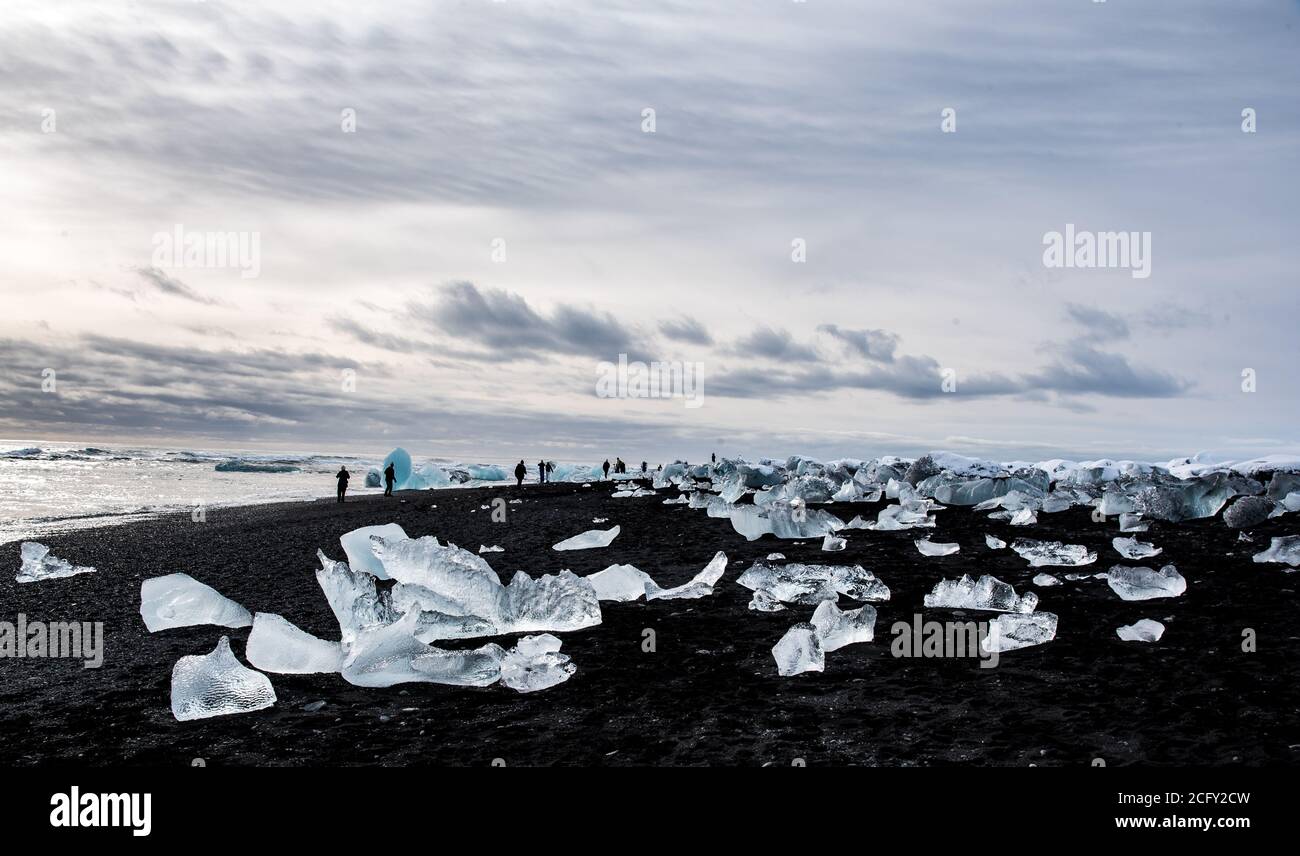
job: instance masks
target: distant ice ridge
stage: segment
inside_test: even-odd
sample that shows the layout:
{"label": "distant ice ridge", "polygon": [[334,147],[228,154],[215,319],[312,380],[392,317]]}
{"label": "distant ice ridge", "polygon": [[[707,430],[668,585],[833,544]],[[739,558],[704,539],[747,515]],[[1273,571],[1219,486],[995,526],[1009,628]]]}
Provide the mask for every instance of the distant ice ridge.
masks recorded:
{"label": "distant ice ridge", "polygon": [[277,699],[268,676],[242,666],[233,653],[227,636],[222,636],[214,650],[208,654],[181,657],[174,666],[171,684],[171,706],[174,717],[179,721],[185,721],[259,710],[273,706]]}
{"label": "distant ice ridge", "polygon": [[142,582],[140,614],[149,632],[195,625],[214,625],[232,628],[246,627],[252,625],[252,615],[243,607],[206,585],[183,573],[176,573],[149,579]]}
{"label": "distant ice ridge", "polygon": [[1187,583],[1172,563],[1156,571],[1143,567],[1112,566],[1107,575],[1108,585],[1122,600],[1131,601],[1180,596],[1186,591]]}
{"label": "distant ice ridge", "polygon": [[15,579],[17,583],[25,583],[69,577],[81,574],[97,572],[95,568],[86,566],[74,566],[69,562],[51,555],[47,546],[36,542],[21,543],[21,567]]}
{"label": "distant ice ridge", "polygon": [[936,584],[932,592],[924,597],[924,607],[929,608],[971,609],[1023,613],[1031,613],[1035,611],[1038,601],[1037,595],[1030,591],[1019,597],[1011,585],[989,575],[983,575],[977,581],[966,574],[957,580],[944,580]]}

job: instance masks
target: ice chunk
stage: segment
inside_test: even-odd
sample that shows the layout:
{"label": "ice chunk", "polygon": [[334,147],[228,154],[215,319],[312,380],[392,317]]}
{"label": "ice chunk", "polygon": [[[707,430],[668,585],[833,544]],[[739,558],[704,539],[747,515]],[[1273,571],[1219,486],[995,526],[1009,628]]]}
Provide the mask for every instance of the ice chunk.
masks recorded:
{"label": "ice chunk", "polygon": [[991,535],[986,534],[985,538],[986,540],[986,545],[991,549],[1005,549],[1008,544],[1004,541]]}
{"label": "ice chunk", "polygon": [[340,670],[343,654],[340,643],[323,640],[307,633],[277,614],[260,612],[255,615],[246,646],[246,656],[253,666],[267,672],[286,674],[332,673]]}
{"label": "ice chunk", "polygon": [[843,565],[829,566],[794,563],[776,566],[757,561],[738,578],[737,583],[756,592],[762,592],[774,601],[814,606],[824,600],[836,600],[841,593],[854,600],[879,602],[890,600],[890,589],[871,572],[857,565],[851,566]]}
{"label": "ice chunk", "polygon": [[1012,545],[1011,549],[1027,560],[1031,567],[1054,566],[1080,566],[1090,564],[1096,561],[1098,555],[1082,545],[1067,545],[1057,541],[1040,541],[1028,539],[1017,539]]}
{"label": "ice chunk", "polygon": [[1119,516],[1120,531],[1134,533],[1149,531],[1149,523],[1142,520],[1142,515],[1138,513],[1121,513]]}
{"label": "ice chunk", "polygon": [[960,548],[959,544],[955,543],[941,543],[933,542],[928,538],[914,541],[918,550],[922,555],[931,557],[952,555],[958,552]]}
{"label": "ice chunk", "polygon": [[689,582],[671,589],[662,589],[654,581],[647,578],[645,589],[647,601],[661,599],[695,599],[711,595],[715,585],[725,572],[728,562],[726,554],[719,550],[708,565]]}
{"label": "ice chunk", "polygon": [[341,666],[341,673],[345,680],[357,686],[372,687],[386,687],[408,682],[422,682],[469,686],[486,686],[499,680],[503,650],[494,643],[471,651],[444,651],[420,642],[414,636],[420,616],[417,612],[409,612],[394,623],[364,630],[356,636]]}
{"label": "ice chunk", "polygon": [[1274,502],[1266,497],[1256,496],[1246,496],[1237,500],[1224,511],[1222,516],[1225,524],[1230,528],[1240,529],[1257,525],[1263,522],[1269,518],[1274,509]]}
{"label": "ice chunk", "polygon": [[577,671],[567,655],[559,653],[561,640],[550,634],[523,637],[503,658],[501,666],[501,680],[502,684],[521,693],[533,692],[551,687],[568,680]]}
{"label": "ice chunk", "polygon": [[1060,580],[1051,574],[1043,573],[1039,573],[1034,576],[1032,580],[1033,585],[1041,587],[1048,587],[1061,585]]}
{"label": "ice chunk", "polygon": [[815,626],[810,623],[801,623],[792,626],[773,648],[772,653],[777,664],[778,675],[791,676],[810,671],[824,671],[824,655]]}
{"label": "ice chunk", "polygon": [[777,561],[786,560],[784,554],[778,552],[769,553],[766,557],[768,561]]}
{"label": "ice chunk", "polygon": [[21,567],[15,579],[19,584],[51,579],[64,578],[80,574],[96,572],[96,568],[85,566],[75,566],[67,561],[50,555],[48,546],[35,542],[22,542],[21,547]]}
{"label": "ice chunk", "polygon": [[398,617],[388,592],[381,592],[377,589],[375,576],[369,574],[351,571],[347,563],[331,561],[319,549],[317,555],[322,565],[322,569],[316,571],[316,578],[339,624],[343,644],[348,646],[358,633],[369,628],[392,623]]}
{"label": "ice chunk", "polygon": [[553,545],[552,549],[559,551],[577,550],[608,547],[620,533],[621,527],[617,525],[607,530],[588,530],[575,536],[571,537]]}
{"label": "ice chunk", "polygon": [[407,489],[407,483],[412,471],[412,460],[410,455],[404,448],[398,447],[387,455],[379,469],[386,470],[389,464],[393,465],[395,477],[395,490]]}
{"label": "ice chunk", "polygon": [[689,504],[690,498],[685,494],[680,494],[675,498],[665,499],[662,504],[668,505],[679,504]]}
{"label": "ice chunk", "polygon": [[1127,625],[1117,628],[1116,632],[1119,638],[1124,641],[1147,642],[1158,642],[1165,631],[1165,626],[1157,621],[1143,618],[1131,625]]}
{"label": "ice chunk", "polygon": [[1280,537],[1272,537],[1269,548],[1253,556],[1253,562],[1258,563],[1273,562],[1284,563],[1294,567],[1300,564],[1300,534]]}
{"label": "ice chunk", "polygon": [[851,644],[872,641],[874,637],[874,627],[877,615],[874,607],[867,605],[854,610],[841,611],[832,600],[824,600],[817,607],[812,616],[811,623],[815,628],[822,652],[830,652]]}
{"label": "ice chunk", "polygon": [[967,574],[956,580],[944,580],[936,584],[932,592],[924,597],[924,607],[930,608],[974,609],[1031,614],[1036,608],[1039,598],[1032,591],[1018,597],[1013,586],[989,575],[983,575],[976,581]]}
{"label": "ice chunk", "polygon": [[765,591],[760,589],[755,591],[748,606],[750,610],[762,612],[776,612],[786,610],[786,606]]}
{"label": "ice chunk", "polygon": [[1123,600],[1132,601],[1181,596],[1186,589],[1186,581],[1178,572],[1175,566],[1170,563],[1157,572],[1144,567],[1113,566],[1108,573],[1107,582],[1111,589]]}
{"label": "ice chunk", "polygon": [[1030,614],[1002,614],[989,623],[988,634],[980,645],[986,653],[1005,652],[1042,644],[1055,639],[1059,617],[1053,613],[1043,612]]}
{"label": "ice chunk", "polygon": [[586,577],[595,589],[597,597],[600,601],[610,601],[625,602],[634,601],[645,595],[647,584],[652,584],[653,580],[648,575],[630,564],[616,564]]}
{"label": "ice chunk", "polygon": [[274,706],[277,697],[268,676],[244,667],[237,659],[231,650],[228,636],[222,636],[212,652],[205,655],[190,655],[182,657],[174,665],[171,684],[171,707],[174,717],[180,722],[259,710]]}
{"label": "ice chunk", "polygon": [[348,564],[352,571],[369,573],[380,579],[389,579],[382,563],[372,550],[371,535],[396,540],[407,539],[407,535],[400,525],[393,523],[386,524],[362,527],[346,533],[340,537],[340,543],[347,557]]}
{"label": "ice chunk", "polygon": [[1141,542],[1134,538],[1125,538],[1117,537],[1112,540],[1113,548],[1126,558],[1135,560],[1148,558],[1162,553],[1162,548],[1156,548],[1153,544]]}
{"label": "ice chunk", "polygon": [[252,615],[243,607],[206,585],[183,573],[177,573],[146,580],[142,583],[140,613],[149,632],[179,627],[208,624],[232,628],[246,627],[252,625]]}
{"label": "ice chunk", "polygon": [[755,540],[765,534],[787,539],[818,537],[844,528],[844,522],[825,511],[818,509],[807,509],[803,503],[775,500],[762,506],[752,505],[736,505],[730,511],[729,516],[734,529],[749,540]]}
{"label": "ice chunk", "polygon": [[1035,509],[1026,507],[1018,510],[1010,517],[1009,522],[1011,526],[1025,526],[1037,523],[1037,514]]}
{"label": "ice chunk", "polygon": [[498,545],[490,546],[481,545],[478,552],[481,554],[499,552],[504,552],[504,548]]}
{"label": "ice chunk", "polygon": [[827,552],[835,552],[845,550],[847,546],[847,539],[843,538],[828,533],[824,536],[821,549]]}

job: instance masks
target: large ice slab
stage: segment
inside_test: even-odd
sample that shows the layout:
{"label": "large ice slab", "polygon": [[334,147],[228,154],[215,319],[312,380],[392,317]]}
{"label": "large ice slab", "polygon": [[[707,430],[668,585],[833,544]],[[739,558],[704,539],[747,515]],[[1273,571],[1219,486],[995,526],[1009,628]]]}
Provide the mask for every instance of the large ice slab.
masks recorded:
{"label": "large ice slab", "polygon": [[1058,541],[1040,541],[1029,539],[1017,539],[1012,545],[1012,550],[1027,560],[1031,567],[1054,566],[1081,566],[1096,562],[1097,554],[1082,545],[1068,545]]}
{"label": "large ice slab", "polygon": [[346,555],[349,567],[355,572],[363,572],[371,574],[380,579],[389,579],[382,563],[373,551],[370,537],[374,535],[390,539],[407,539],[407,535],[401,526],[395,523],[362,527],[346,533],[340,537],[340,543]]}
{"label": "large ice slab", "polygon": [[174,717],[180,722],[259,710],[274,706],[277,697],[268,677],[242,665],[233,654],[227,636],[222,636],[212,652],[205,655],[190,655],[182,657],[174,665],[171,683],[171,707]]}
{"label": "large ice slab", "polygon": [[[825,600],[835,600],[842,594],[854,600],[880,602],[890,600],[890,589],[871,572],[858,565],[808,565],[797,563],[774,565],[758,561],[737,578],[737,583],[773,601],[795,604],[816,605]],[[767,601],[756,598],[751,606],[761,610]]]}
{"label": "large ice slab", "polygon": [[1181,596],[1185,591],[1187,584],[1174,565],[1170,564],[1156,571],[1143,567],[1114,566],[1108,571],[1107,582],[1111,589],[1123,600],[1132,601]]}
{"label": "large ice slab", "polygon": [[74,566],[69,562],[51,555],[47,546],[36,542],[23,542],[20,547],[21,555],[21,567],[15,579],[19,584],[45,580],[70,577],[76,575],[96,572],[95,568],[87,566]]}
{"label": "large ice slab", "polygon": [[552,545],[552,550],[563,551],[590,549],[608,547],[620,533],[621,527],[617,525],[607,530],[589,530]]}
{"label": "large ice slab", "polygon": [[807,508],[803,503],[774,500],[763,505],[736,505],[730,510],[729,517],[734,529],[749,540],[754,540],[766,534],[785,539],[821,537],[844,528],[844,522],[824,510]]}
{"label": "large ice slab", "polygon": [[647,584],[654,583],[648,574],[629,564],[614,564],[603,570],[587,576],[586,580],[592,584],[600,601],[628,602],[637,600],[645,595]]}
{"label": "large ice slab", "polygon": [[367,687],[388,687],[403,683],[421,682],[469,686],[486,686],[498,681],[504,651],[498,645],[490,644],[478,649],[465,651],[448,651],[432,647],[415,639],[419,618],[418,612],[410,612],[391,624],[369,628],[359,633],[351,645],[341,667],[341,675],[351,684]]}
{"label": "large ice slab", "polygon": [[1292,536],[1272,537],[1269,548],[1253,556],[1253,562],[1258,563],[1273,562],[1284,563],[1294,567],[1300,564],[1300,535],[1290,535]]}
{"label": "large ice slab", "polygon": [[980,645],[986,653],[1000,653],[1042,644],[1054,639],[1057,631],[1058,618],[1055,614],[1046,612],[1037,612],[1030,614],[1001,614],[989,623],[988,633]]}
{"label": "large ice slab", "polygon": [[232,628],[246,627],[252,625],[252,615],[243,607],[206,585],[183,573],[176,573],[149,579],[142,583],[140,614],[150,633],[172,628],[199,625],[214,625]]}
{"label": "large ice slab", "polygon": [[1031,614],[1036,608],[1039,598],[1032,591],[1018,597],[1013,586],[990,575],[983,575],[976,580],[965,574],[958,580],[943,580],[936,585],[930,594],[925,595],[923,602],[926,608],[972,609]]}
{"label": "large ice slab", "polygon": [[254,617],[252,628],[246,644],[246,656],[251,664],[262,671],[283,674],[335,673],[340,670],[344,654],[340,643],[323,640],[304,631],[278,614],[258,612]]}
{"label": "large ice slab", "polygon": [[1149,642],[1158,642],[1165,630],[1165,626],[1161,622],[1143,618],[1131,625],[1125,625],[1117,628],[1116,632],[1119,638],[1124,641]]}
{"label": "large ice slab", "polygon": [[810,671],[823,671],[825,660],[816,627],[810,623],[802,623],[792,626],[771,650],[777,665],[778,674],[782,676],[791,676]]}
{"label": "large ice slab", "polygon": [[728,562],[725,552],[718,551],[709,563],[690,581],[682,585],[669,589],[662,589],[652,580],[647,580],[645,591],[647,601],[662,599],[696,599],[711,595],[717,582],[725,572]]}
{"label": "large ice slab", "polygon": [[370,628],[390,624],[398,618],[398,611],[394,608],[389,591],[378,591],[375,576],[361,572],[353,572],[345,562],[337,562],[329,559],[318,549],[317,556],[323,567],[316,571],[316,577],[329,605],[339,624],[342,643],[346,646],[361,632]]}

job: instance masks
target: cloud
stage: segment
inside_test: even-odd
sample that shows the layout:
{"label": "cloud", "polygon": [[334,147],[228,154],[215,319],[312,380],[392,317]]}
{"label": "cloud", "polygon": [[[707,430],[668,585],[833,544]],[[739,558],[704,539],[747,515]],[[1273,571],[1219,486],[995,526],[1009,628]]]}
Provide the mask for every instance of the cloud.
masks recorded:
{"label": "cloud", "polygon": [[1087,394],[1123,398],[1168,398],[1183,394],[1191,388],[1192,383],[1156,369],[1132,366],[1126,357],[1119,354],[1103,352],[1081,341],[1074,341],[1061,347],[1055,364],[1027,377],[1028,383],[1034,387],[1062,394]]}
{"label": "cloud", "polygon": [[219,306],[221,302],[213,298],[206,297],[184,283],[172,277],[160,269],[152,267],[140,267],[135,270],[145,281],[161,293],[210,306]]}
{"label": "cloud", "polygon": [[894,353],[899,341],[899,336],[883,330],[873,329],[853,330],[843,329],[834,324],[823,324],[817,328],[819,332],[826,333],[846,346],[852,353],[865,358],[882,362],[893,362]]}
{"label": "cloud", "polygon": [[693,318],[683,316],[677,319],[666,319],[659,322],[658,328],[663,335],[671,340],[700,345],[711,345],[714,341],[712,336],[702,323]]}
{"label": "cloud", "polygon": [[1126,321],[1119,316],[1103,310],[1069,302],[1066,306],[1066,313],[1068,318],[1086,328],[1094,340],[1099,341],[1121,340],[1129,337],[1131,331]]}
{"label": "cloud", "polygon": [[788,331],[763,326],[755,329],[749,334],[736,341],[732,349],[738,355],[774,360],[805,362],[815,362],[821,359],[815,349],[795,342]]}

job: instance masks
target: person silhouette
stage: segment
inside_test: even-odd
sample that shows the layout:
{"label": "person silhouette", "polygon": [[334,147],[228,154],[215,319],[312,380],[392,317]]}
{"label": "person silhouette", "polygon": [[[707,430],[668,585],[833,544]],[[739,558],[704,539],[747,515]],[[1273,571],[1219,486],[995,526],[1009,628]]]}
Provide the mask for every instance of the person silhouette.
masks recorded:
{"label": "person silhouette", "polygon": [[643,460],[641,463],[641,471],[644,476],[647,472],[648,463]]}
{"label": "person silhouette", "polygon": [[344,465],[336,475],[338,481],[337,496],[337,502],[344,502],[350,476],[350,474]]}
{"label": "person silhouette", "polygon": [[610,462],[606,459],[603,464],[602,468],[605,479],[608,479],[610,468]]}
{"label": "person silhouette", "polygon": [[545,461],[538,461],[539,479],[539,483],[545,483],[546,481],[547,469]]}
{"label": "person silhouette", "polygon": [[717,462],[716,453],[711,453],[711,461],[714,465]]}
{"label": "person silhouette", "polygon": [[624,462],[620,458],[616,458],[615,471],[617,473],[626,473],[626,466]]}
{"label": "person silhouette", "polygon": [[386,488],[384,495],[390,497],[393,493],[395,478],[395,469],[394,465],[391,461],[384,470],[384,476]]}
{"label": "person silhouette", "polygon": [[522,458],[515,468],[514,472],[517,479],[517,486],[521,486],[526,473],[526,466]]}

